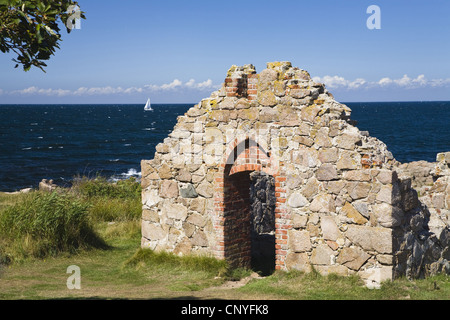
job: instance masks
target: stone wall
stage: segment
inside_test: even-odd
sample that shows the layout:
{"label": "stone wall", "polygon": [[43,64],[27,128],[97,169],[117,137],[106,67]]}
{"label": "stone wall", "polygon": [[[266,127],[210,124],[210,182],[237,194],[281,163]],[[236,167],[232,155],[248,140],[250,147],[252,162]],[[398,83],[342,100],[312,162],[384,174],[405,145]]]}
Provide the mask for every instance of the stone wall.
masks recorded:
{"label": "stone wall", "polygon": [[395,275],[406,275],[411,278],[420,277],[444,271],[450,274],[450,235],[449,231],[450,219],[450,172],[449,168],[450,158],[450,152],[438,154],[436,163],[430,163],[423,161],[401,164],[397,169],[403,180],[402,199],[403,203],[410,203],[413,208],[406,220],[396,231],[395,238],[397,256]]}
{"label": "stone wall", "polygon": [[[314,82],[306,71],[294,67],[288,62],[267,63],[267,68],[258,74],[252,65],[234,66],[229,70],[222,88],[187,111],[185,115],[179,117],[175,128],[163,142],[157,145],[154,159],[142,161],[143,212],[142,225],[142,246],[157,250],[166,250],[181,254],[205,254],[227,259],[232,265],[251,266],[252,226],[251,205],[255,196],[250,194],[251,176],[258,172],[269,176],[275,187],[274,209],[275,213],[274,248],[276,269],[298,269],[308,271],[313,267],[323,273],[358,274],[368,281],[378,282],[401,275],[419,276],[437,261],[445,268],[444,252],[449,248],[444,236],[448,234],[448,219],[443,221],[440,238],[429,229],[430,207],[422,202],[423,195],[416,192],[412,182],[430,186],[434,199],[443,197],[448,210],[448,176],[430,180],[426,173],[422,177],[411,167],[398,163],[382,142],[355,127],[348,107],[336,101],[323,84]],[[432,258],[419,260],[420,248],[431,253]],[[444,154],[444,165],[450,163]],[[442,200],[431,200],[436,204]]]}

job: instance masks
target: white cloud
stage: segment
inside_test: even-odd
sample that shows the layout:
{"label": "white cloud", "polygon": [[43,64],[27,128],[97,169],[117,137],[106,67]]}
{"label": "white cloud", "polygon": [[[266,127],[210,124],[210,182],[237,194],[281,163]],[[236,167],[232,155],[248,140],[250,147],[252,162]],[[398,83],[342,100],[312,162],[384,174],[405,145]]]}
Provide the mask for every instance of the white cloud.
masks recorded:
{"label": "white cloud", "polygon": [[24,89],[9,91],[0,90],[0,94],[25,95],[65,96],[85,96],[83,95],[92,96],[105,95],[126,94],[130,95],[133,94],[142,93],[150,91],[162,91],[186,89],[189,90],[210,90],[219,88],[221,86],[214,85],[211,79],[198,83],[197,83],[195,79],[191,79],[185,83],[178,79],[174,79],[172,82],[160,85],[151,84],[140,87],[127,87],[129,88],[107,86],[103,87],[81,87],[75,90],[57,89],[44,89],[33,86]]}
{"label": "white cloud", "polygon": [[34,94],[50,96],[64,96],[70,94],[71,92],[70,90],[56,89],[41,89],[37,87],[33,86],[31,86],[31,87],[19,90],[15,90],[10,92],[11,94],[28,95],[34,95]]}
{"label": "white cloud", "polygon": [[167,90],[176,88],[181,86],[182,84],[181,80],[175,79],[170,83],[168,84],[164,84],[159,87],[163,90]]}
{"label": "white cloud", "polygon": [[356,89],[363,86],[367,83],[365,79],[361,78],[359,78],[354,81],[349,83],[348,86],[348,87],[352,89]]}
{"label": "white cloud", "polygon": [[389,78],[387,77],[385,77],[381,79],[377,82],[378,85],[382,87],[387,86],[391,84],[392,84],[393,81]]}
{"label": "white cloud", "polygon": [[401,79],[393,80],[396,84],[402,87],[413,88],[418,87],[425,86],[429,83],[428,82],[423,74],[414,79],[412,79],[405,74]]}
{"label": "white cloud", "polygon": [[338,76],[331,76],[327,75],[323,77],[313,77],[314,82],[322,83],[326,84],[327,87],[331,89],[334,88],[346,87],[348,86],[348,82],[345,78]]}
{"label": "white cloud", "polygon": [[338,76],[331,76],[327,75],[323,77],[314,77],[313,81],[323,83],[330,89],[345,89],[349,90],[363,88],[373,88],[377,87],[384,88],[388,87],[388,86],[407,89],[413,89],[423,87],[443,87],[450,86],[450,78],[444,79],[438,79],[428,80],[423,73],[415,78],[410,78],[406,73],[403,77],[396,79],[392,79],[388,77],[384,77],[377,81],[367,81],[363,78],[359,78],[353,81],[345,79],[344,77]]}
{"label": "white cloud", "polygon": [[201,89],[208,88],[214,88],[213,83],[211,79],[209,79],[205,81],[198,84],[197,87],[197,88]]}
{"label": "white cloud", "polygon": [[[159,85],[155,84],[149,84],[138,87],[131,87],[125,88],[120,86],[116,87],[107,86],[101,87],[81,87],[75,90],[59,89],[53,89],[51,88],[45,89],[33,86],[24,89],[8,91],[0,88],[0,95],[24,95],[63,96],[91,96],[114,95],[122,94],[123,95],[131,95],[149,92],[186,90],[209,91],[220,89],[220,85],[215,85],[210,78],[202,82],[197,82],[194,78],[184,82],[176,78],[172,82]],[[406,74],[396,80],[389,77],[384,77],[377,81],[368,81],[363,78],[358,78],[354,80],[348,80],[341,76],[333,75],[335,76],[326,75],[322,77],[313,77],[313,81],[323,83],[331,90],[338,89],[347,90],[380,88],[385,88],[390,87],[394,88],[411,89],[428,87],[432,88],[443,87],[450,87],[450,78],[442,79],[434,79],[428,80],[423,73],[414,78],[411,78]]]}
{"label": "white cloud", "polygon": [[450,78],[446,78],[448,79],[434,79],[429,81],[430,85],[433,87],[443,87],[450,86]]}

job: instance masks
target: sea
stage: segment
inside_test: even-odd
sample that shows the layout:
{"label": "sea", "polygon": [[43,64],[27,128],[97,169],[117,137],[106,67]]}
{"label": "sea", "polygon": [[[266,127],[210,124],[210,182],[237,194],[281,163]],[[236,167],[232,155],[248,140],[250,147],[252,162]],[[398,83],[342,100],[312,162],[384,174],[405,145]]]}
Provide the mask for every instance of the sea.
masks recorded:
{"label": "sea", "polygon": [[[179,115],[183,115],[193,104],[153,104],[153,111],[144,111],[144,105],[136,104],[30,105],[4,105],[0,106],[0,191],[9,192],[27,188],[37,188],[41,179],[53,179],[56,184],[63,186],[69,186],[75,178],[84,176],[92,178],[102,176],[111,181],[133,177],[140,179],[140,160],[153,158],[156,145],[164,140],[173,129]],[[352,119],[357,121],[358,128],[383,141],[398,161],[407,162],[422,160],[435,161],[437,153],[450,151],[450,102],[353,102],[345,104],[352,109]]]}

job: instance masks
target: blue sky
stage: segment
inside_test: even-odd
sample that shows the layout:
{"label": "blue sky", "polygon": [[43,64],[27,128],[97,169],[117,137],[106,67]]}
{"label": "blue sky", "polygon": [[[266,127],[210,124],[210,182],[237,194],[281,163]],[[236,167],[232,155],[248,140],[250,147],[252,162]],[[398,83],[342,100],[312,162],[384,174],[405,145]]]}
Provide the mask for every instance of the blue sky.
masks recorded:
{"label": "blue sky", "polygon": [[[271,61],[291,61],[293,65],[309,71],[314,79],[325,83],[338,101],[383,101],[450,100],[450,1],[446,0],[324,0],[320,1],[286,0],[269,1],[261,0],[193,1],[177,0],[154,1],[140,0],[78,0],[88,19],[81,22],[81,27],[68,34],[64,31],[61,47],[48,63],[47,74],[37,69],[27,72],[14,68],[13,54],[0,54],[0,103],[144,103],[148,96],[155,103],[195,103],[208,96],[223,82],[226,72],[231,65],[254,64],[259,72]],[[366,12],[369,5],[378,5],[381,11],[381,29],[369,30],[365,22],[371,16]]]}

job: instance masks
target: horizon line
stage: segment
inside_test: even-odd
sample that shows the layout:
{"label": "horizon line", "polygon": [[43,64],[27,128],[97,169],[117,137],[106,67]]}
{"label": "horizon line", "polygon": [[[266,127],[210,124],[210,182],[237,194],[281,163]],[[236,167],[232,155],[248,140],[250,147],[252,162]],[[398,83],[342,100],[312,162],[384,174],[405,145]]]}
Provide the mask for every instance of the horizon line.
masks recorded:
{"label": "horizon line", "polygon": [[[0,103],[0,106],[9,105],[141,105],[139,104],[145,105],[145,103],[103,103],[91,102],[93,103],[86,102],[81,103]],[[350,103],[394,103],[400,102],[404,103],[413,102],[450,102],[450,98],[449,100],[395,100],[363,101],[336,101],[343,104]],[[188,105],[192,104],[195,105],[201,102],[160,102],[158,103],[152,103],[152,105]]]}

